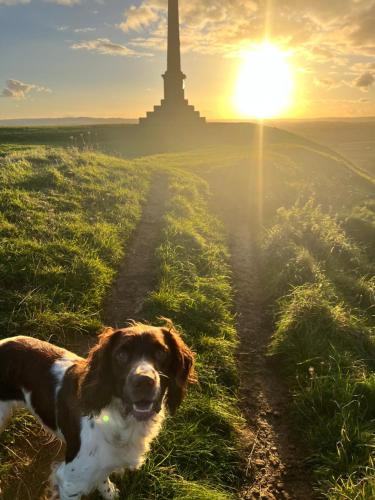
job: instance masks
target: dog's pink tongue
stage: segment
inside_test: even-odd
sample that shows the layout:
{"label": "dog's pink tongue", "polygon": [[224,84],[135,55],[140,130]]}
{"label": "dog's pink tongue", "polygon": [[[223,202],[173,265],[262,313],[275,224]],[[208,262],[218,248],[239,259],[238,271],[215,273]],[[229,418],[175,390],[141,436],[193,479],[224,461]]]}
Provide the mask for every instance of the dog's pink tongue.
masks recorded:
{"label": "dog's pink tongue", "polygon": [[147,402],[139,402],[133,404],[133,412],[135,417],[139,420],[145,420],[149,418],[153,415],[153,403]]}
{"label": "dog's pink tongue", "polygon": [[135,410],[140,411],[149,411],[151,410],[153,406],[153,402],[147,401],[142,401],[140,402],[134,403],[133,407],[134,407]]}

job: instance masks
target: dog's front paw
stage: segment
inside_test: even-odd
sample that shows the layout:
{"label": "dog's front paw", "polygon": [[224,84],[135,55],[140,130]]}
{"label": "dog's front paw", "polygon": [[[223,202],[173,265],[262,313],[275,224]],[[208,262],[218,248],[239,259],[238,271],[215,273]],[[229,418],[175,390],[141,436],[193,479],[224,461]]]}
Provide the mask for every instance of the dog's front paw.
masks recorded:
{"label": "dog's front paw", "polygon": [[104,500],[118,500],[120,497],[120,490],[116,487],[114,483],[108,479],[107,479],[101,483],[98,488],[99,491]]}
{"label": "dog's front paw", "polygon": [[51,472],[49,480],[49,484],[47,485],[43,500],[60,500],[60,496],[58,487],[55,475],[57,467],[59,466],[59,463],[53,463],[51,467]]}
{"label": "dog's front paw", "polygon": [[43,500],[60,500],[60,497],[57,485],[55,485],[49,484],[46,489],[43,498]]}

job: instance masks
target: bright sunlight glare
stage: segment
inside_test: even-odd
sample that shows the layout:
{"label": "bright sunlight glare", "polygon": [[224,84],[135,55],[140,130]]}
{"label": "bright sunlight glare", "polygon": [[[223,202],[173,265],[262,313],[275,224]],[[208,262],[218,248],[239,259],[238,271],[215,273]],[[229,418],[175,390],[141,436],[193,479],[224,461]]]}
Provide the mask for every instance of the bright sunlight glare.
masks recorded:
{"label": "bright sunlight glare", "polygon": [[272,44],[265,42],[248,52],[244,53],[244,60],[239,72],[234,99],[236,109],[242,116],[258,118],[269,118],[277,116],[288,108],[291,103],[293,87],[293,77],[291,68],[288,59],[288,55]]}

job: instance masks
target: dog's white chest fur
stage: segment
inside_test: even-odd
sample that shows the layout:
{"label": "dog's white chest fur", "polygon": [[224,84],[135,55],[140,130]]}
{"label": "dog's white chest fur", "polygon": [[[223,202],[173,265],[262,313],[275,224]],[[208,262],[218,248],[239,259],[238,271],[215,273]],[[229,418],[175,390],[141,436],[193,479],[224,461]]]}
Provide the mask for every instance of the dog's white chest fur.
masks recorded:
{"label": "dog's white chest fur", "polygon": [[141,466],[150,447],[152,441],[158,433],[164,419],[164,409],[153,418],[145,422],[138,421],[131,415],[125,418],[121,414],[119,401],[114,400],[109,407],[103,409],[97,417],[81,417],[81,447],[75,459],[70,464],[63,464],[55,471],[58,480],[69,478],[69,483],[75,485],[74,490],[83,491],[84,484],[99,484],[111,473],[115,471],[120,472],[126,468],[134,470]]}
{"label": "dog's white chest fur", "polygon": [[110,406],[102,410],[99,416],[94,418],[84,417],[82,421],[81,437],[85,447],[87,442],[89,447],[94,446],[98,451],[99,461],[107,466],[111,461],[110,467],[119,468],[126,467],[134,469],[139,467],[143,463],[144,455],[148,452],[151,442],[159,432],[164,418],[164,412],[162,411],[154,417],[146,422],[138,421],[131,415],[125,418],[121,414],[121,403],[114,400]]}

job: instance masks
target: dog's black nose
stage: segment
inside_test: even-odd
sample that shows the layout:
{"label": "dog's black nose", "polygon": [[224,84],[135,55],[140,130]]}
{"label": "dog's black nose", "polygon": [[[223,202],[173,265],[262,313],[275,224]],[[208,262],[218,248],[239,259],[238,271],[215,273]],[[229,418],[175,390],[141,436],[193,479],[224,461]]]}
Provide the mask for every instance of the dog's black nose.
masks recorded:
{"label": "dog's black nose", "polygon": [[154,387],[156,383],[156,379],[155,375],[151,372],[146,372],[148,373],[137,374],[133,375],[131,379],[132,384],[135,389],[149,389]]}

